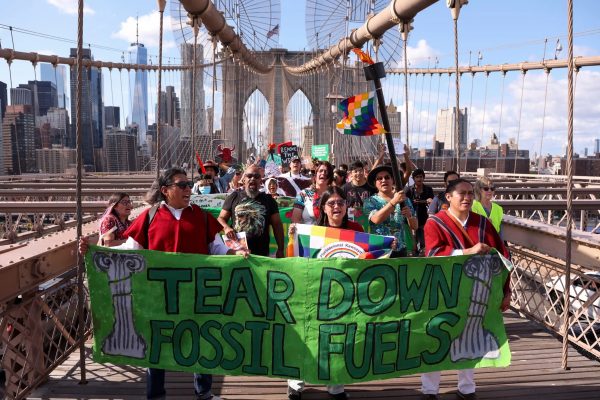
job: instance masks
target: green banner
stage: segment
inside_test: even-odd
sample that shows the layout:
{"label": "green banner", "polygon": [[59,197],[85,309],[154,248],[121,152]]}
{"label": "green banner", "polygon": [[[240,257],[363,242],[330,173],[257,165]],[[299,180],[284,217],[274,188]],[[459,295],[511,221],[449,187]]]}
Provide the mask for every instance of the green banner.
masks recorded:
{"label": "green banner", "polygon": [[312,383],[349,383],[389,378],[427,371],[510,365],[510,353],[500,310],[507,270],[499,256],[473,256],[371,260],[322,259],[216,256],[166,253],[145,250],[127,251],[91,246],[86,257],[94,330],[94,360],[101,362],[228,375],[255,375],[303,379]]}

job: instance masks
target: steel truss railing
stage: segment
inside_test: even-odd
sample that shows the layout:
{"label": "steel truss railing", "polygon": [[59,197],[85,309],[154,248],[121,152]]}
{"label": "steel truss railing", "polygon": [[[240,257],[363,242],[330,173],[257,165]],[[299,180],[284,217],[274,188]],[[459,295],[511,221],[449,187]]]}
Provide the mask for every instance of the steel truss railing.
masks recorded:
{"label": "steel truss railing", "polygon": [[[564,282],[565,270],[564,261],[540,254],[519,246],[511,246],[512,260],[515,266],[511,274],[511,279],[513,291],[511,306],[529,319],[540,323],[556,335],[561,336],[564,318],[563,313],[564,295],[565,291]],[[600,358],[600,281],[585,274],[582,267],[572,269],[571,286],[569,292],[571,299],[570,304],[568,328],[568,339],[572,344],[595,357]]]}
{"label": "steel truss railing", "polygon": [[91,316],[87,305],[89,296],[86,287],[84,295],[86,301],[84,305],[85,337],[77,338],[78,320],[77,308],[78,296],[75,275],[76,270],[74,269],[63,276],[46,282],[37,290],[21,294],[12,303],[0,305],[0,365],[4,372],[6,379],[5,387],[0,389],[5,391],[3,399],[25,399],[30,391],[48,379],[49,373],[64,361],[91,333]]}

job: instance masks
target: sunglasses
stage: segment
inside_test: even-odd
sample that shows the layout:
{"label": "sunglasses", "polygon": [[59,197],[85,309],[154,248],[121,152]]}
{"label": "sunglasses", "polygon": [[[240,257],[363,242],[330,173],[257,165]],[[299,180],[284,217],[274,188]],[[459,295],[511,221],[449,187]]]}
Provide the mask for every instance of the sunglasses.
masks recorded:
{"label": "sunglasses", "polygon": [[169,185],[167,186],[176,186],[181,189],[184,190],[187,188],[192,188],[194,184],[190,181],[178,181],[180,182],[176,182]]}
{"label": "sunglasses", "polygon": [[123,199],[124,200],[120,200],[118,203],[125,206],[129,206],[133,204],[131,200],[127,200]]}
{"label": "sunglasses", "polygon": [[261,179],[261,175],[258,173],[246,173],[245,176],[246,178],[251,179]]}
{"label": "sunglasses", "polygon": [[375,178],[376,181],[389,180],[391,179],[391,176],[389,175],[382,175],[384,176],[379,176]]}
{"label": "sunglasses", "polygon": [[327,201],[325,204],[331,208],[335,207],[336,206],[342,207],[346,205],[346,202],[343,200],[334,200],[330,201]]}
{"label": "sunglasses", "polygon": [[488,186],[480,188],[484,191],[494,191],[496,190],[495,186]]}

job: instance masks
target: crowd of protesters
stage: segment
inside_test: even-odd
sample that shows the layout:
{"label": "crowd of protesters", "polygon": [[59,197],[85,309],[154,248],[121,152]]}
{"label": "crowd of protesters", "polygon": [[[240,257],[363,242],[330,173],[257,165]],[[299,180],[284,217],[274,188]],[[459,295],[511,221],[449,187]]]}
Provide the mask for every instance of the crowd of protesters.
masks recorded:
{"label": "crowd of protesters", "polygon": [[[287,166],[265,176],[268,160],[261,160],[237,167],[206,161],[195,182],[190,181],[186,169],[169,168],[154,183],[145,201],[152,206],[132,222],[129,217],[133,204],[127,193],[115,193],[110,199],[106,211],[100,220],[100,245],[125,249],[147,249],[175,252],[207,254],[269,255],[270,234],[274,237],[277,247],[275,257],[283,257],[284,233],[277,200],[285,196],[294,198],[290,232],[299,223],[363,231],[363,226],[354,220],[360,215],[365,215],[370,233],[394,237],[392,257],[486,254],[494,249],[508,257],[502,238],[502,208],[493,201],[495,186],[489,178],[483,178],[472,184],[454,171],[445,171],[443,190],[436,194],[427,183],[425,171],[411,164],[406,147],[404,162],[399,165],[401,185],[395,182],[392,166],[383,163],[385,152],[381,149],[370,169],[367,162],[355,161],[349,166],[342,164],[336,167],[329,162],[313,160],[304,166],[301,157],[293,157]],[[217,219],[189,202],[193,195],[206,195],[227,192],[227,196]],[[164,370],[148,369],[146,398],[165,398]],[[460,370],[458,376],[457,399],[477,399],[473,370]],[[202,400],[220,400],[212,392],[212,375],[194,374],[195,398]],[[438,399],[440,372],[421,374],[423,399]],[[224,244],[221,233],[229,240],[236,240],[238,233],[243,232],[247,235],[248,248],[234,251]],[[302,400],[304,381],[288,380],[288,399]],[[336,400],[348,399],[343,385],[329,385],[327,389],[330,397]],[[506,285],[502,308],[507,309],[510,298],[510,288]],[[80,251],[87,251],[88,241],[80,241]]]}

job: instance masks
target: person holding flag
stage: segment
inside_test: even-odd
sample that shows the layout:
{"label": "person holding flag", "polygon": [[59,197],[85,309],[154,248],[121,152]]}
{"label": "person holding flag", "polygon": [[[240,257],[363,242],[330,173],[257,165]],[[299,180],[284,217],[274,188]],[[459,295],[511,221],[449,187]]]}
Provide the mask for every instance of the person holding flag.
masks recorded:
{"label": "person holding flag", "polygon": [[391,258],[408,256],[406,237],[412,234],[410,230],[414,230],[418,228],[418,223],[412,203],[406,196],[402,190],[395,191],[392,167],[388,165],[381,165],[371,170],[368,174],[367,181],[372,187],[376,188],[378,192],[365,200],[364,211],[368,216],[371,232],[385,236],[394,236],[397,241],[397,248],[392,254]]}

